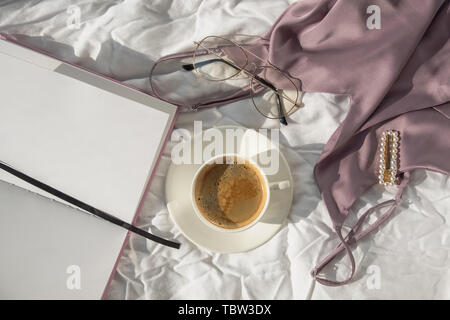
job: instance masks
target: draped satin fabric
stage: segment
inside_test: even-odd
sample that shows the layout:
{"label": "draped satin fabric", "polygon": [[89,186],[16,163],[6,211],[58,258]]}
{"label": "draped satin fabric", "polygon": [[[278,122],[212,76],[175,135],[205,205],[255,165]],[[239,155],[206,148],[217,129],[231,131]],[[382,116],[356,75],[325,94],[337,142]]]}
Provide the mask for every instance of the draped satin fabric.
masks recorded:
{"label": "draped satin fabric", "polygon": [[[388,219],[396,207],[411,170],[422,168],[450,174],[450,40],[450,1],[420,0],[378,1],[314,0],[303,0],[290,6],[276,22],[261,44],[262,48],[268,48],[266,59],[300,80],[303,91],[324,92],[349,95],[351,103],[348,115],[327,143],[315,167],[315,177],[336,232],[342,243],[312,271],[312,275],[322,284],[334,286],[349,283],[355,271],[355,264],[350,245],[372,231]],[[365,230],[359,231],[364,220],[372,211],[365,213],[347,236],[343,237],[341,230],[353,203],[369,188],[377,183],[377,150],[381,133],[386,130],[395,130],[400,133],[399,164],[400,181],[396,198],[380,205],[389,205],[389,210]],[[342,281],[331,280],[317,276],[323,267],[344,249],[349,256],[353,269],[348,278]],[[369,29],[366,24],[367,9],[372,4],[380,7],[381,29]]]}

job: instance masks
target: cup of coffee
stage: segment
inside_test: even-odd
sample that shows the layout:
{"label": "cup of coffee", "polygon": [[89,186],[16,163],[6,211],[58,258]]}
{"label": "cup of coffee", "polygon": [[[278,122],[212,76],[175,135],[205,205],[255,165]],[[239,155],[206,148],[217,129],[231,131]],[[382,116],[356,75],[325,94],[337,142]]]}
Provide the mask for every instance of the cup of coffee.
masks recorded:
{"label": "cup of coffee", "polygon": [[217,156],[206,162],[195,173],[191,189],[191,199],[195,212],[201,221],[215,230],[223,232],[236,232],[245,230],[258,222],[267,210],[270,199],[270,191],[274,189],[283,189],[289,187],[289,181],[278,182],[269,184],[268,179],[259,166],[253,161],[234,154]]}

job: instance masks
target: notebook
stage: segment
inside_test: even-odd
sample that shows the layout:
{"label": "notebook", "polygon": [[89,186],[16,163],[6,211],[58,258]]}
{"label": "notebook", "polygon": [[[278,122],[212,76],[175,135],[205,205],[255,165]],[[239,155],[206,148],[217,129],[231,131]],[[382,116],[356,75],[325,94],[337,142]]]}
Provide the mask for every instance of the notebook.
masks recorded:
{"label": "notebook", "polygon": [[[92,206],[132,224],[138,212],[147,187],[156,168],[160,155],[172,129],[177,111],[176,107],[123,84],[5,39],[1,39],[0,47],[0,160],[28,175]],[[0,268],[0,298],[11,299],[19,298],[94,299],[102,298],[126,240],[128,231],[92,215],[0,169],[0,254],[2,262]]]}

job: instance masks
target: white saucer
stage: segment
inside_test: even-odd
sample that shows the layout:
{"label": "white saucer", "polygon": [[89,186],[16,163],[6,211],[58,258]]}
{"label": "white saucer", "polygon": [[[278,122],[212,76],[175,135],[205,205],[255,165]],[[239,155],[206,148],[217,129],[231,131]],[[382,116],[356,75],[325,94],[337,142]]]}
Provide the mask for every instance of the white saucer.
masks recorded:
{"label": "white saucer", "polygon": [[[290,211],[293,197],[293,185],[292,176],[285,157],[273,143],[263,135],[252,129],[230,126],[213,128],[222,131],[224,137],[226,129],[245,130],[245,137],[250,139],[242,139],[240,145],[236,144],[235,150],[243,150],[249,146],[248,144],[257,141],[264,141],[265,148],[269,148],[275,155],[279,155],[279,168],[275,174],[267,175],[269,183],[288,180],[291,186],[282,190],[272,190],[269,205],[265,214],[257,224],[243,231],[231,233],[216,231],[206,225],[197,217],[191,203],[191,184],[195,173],[201,164],[171,164],[166,177],[166,197],[167,205],[171,218],[186,238],[198,246],[218,253],[232,253],[249,251],[265,243],[277,233]],[[191,150],[194,150],[194,144],[198,143],[209,146],[212,142],[202,142],[202,136],[198,134],[184,144],[191,144]]]}

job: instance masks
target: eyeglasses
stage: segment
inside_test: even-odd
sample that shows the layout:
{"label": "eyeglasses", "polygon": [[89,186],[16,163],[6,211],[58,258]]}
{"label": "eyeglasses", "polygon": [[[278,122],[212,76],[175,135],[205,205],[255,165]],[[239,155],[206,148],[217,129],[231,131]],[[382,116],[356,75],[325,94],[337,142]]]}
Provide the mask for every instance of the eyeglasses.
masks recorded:
{"label": "eyeglasses", "polygon": [[[244,98],[250,96],[252,105],[262,116],[272,119],[279,119],[282,124],[287,125],[286,117],[294,112],[300,107],[302,94],[299,81],[245,47],[252,48],[252,42],[247,42],[245,46],[230,38],[219,36],[208,36],[199,41],[195,41],[195,50],[190,54],[170,56],[163,61],[159,61],[156,65],[161,64],[165,66],[153,67],[150,77],[150,82],[153,92],[165,100],[177,104],[184,104],[196,101],[192,90],[198,90],[199,95],[203,92],[202,100],[207,102],[200,103],[196,102],[195,106],[212,104]],[[179,89],[179,85],[175,88],[174,84],[180,81],[186,86],[186,94],[179,94],[172,92],[169,88]],[[174,59],[185,60],[175,64],[175,68],[166,64]],[[169,75],[165,80],[158,79],[164,74]],[[214,88],[206,82],[220,84]],[[274,83],[280,84],[283,89],[277,88]],[[248,37],[240,34],[233,37]],[[260,40],[259,36],[252,39]],[[185,74],[179,74],[181,69]],[[180,77],[177,82],[176,74]],[[190,61],[185,61],[187,57]],[[165,90],[166,94],[162,94]]]}

